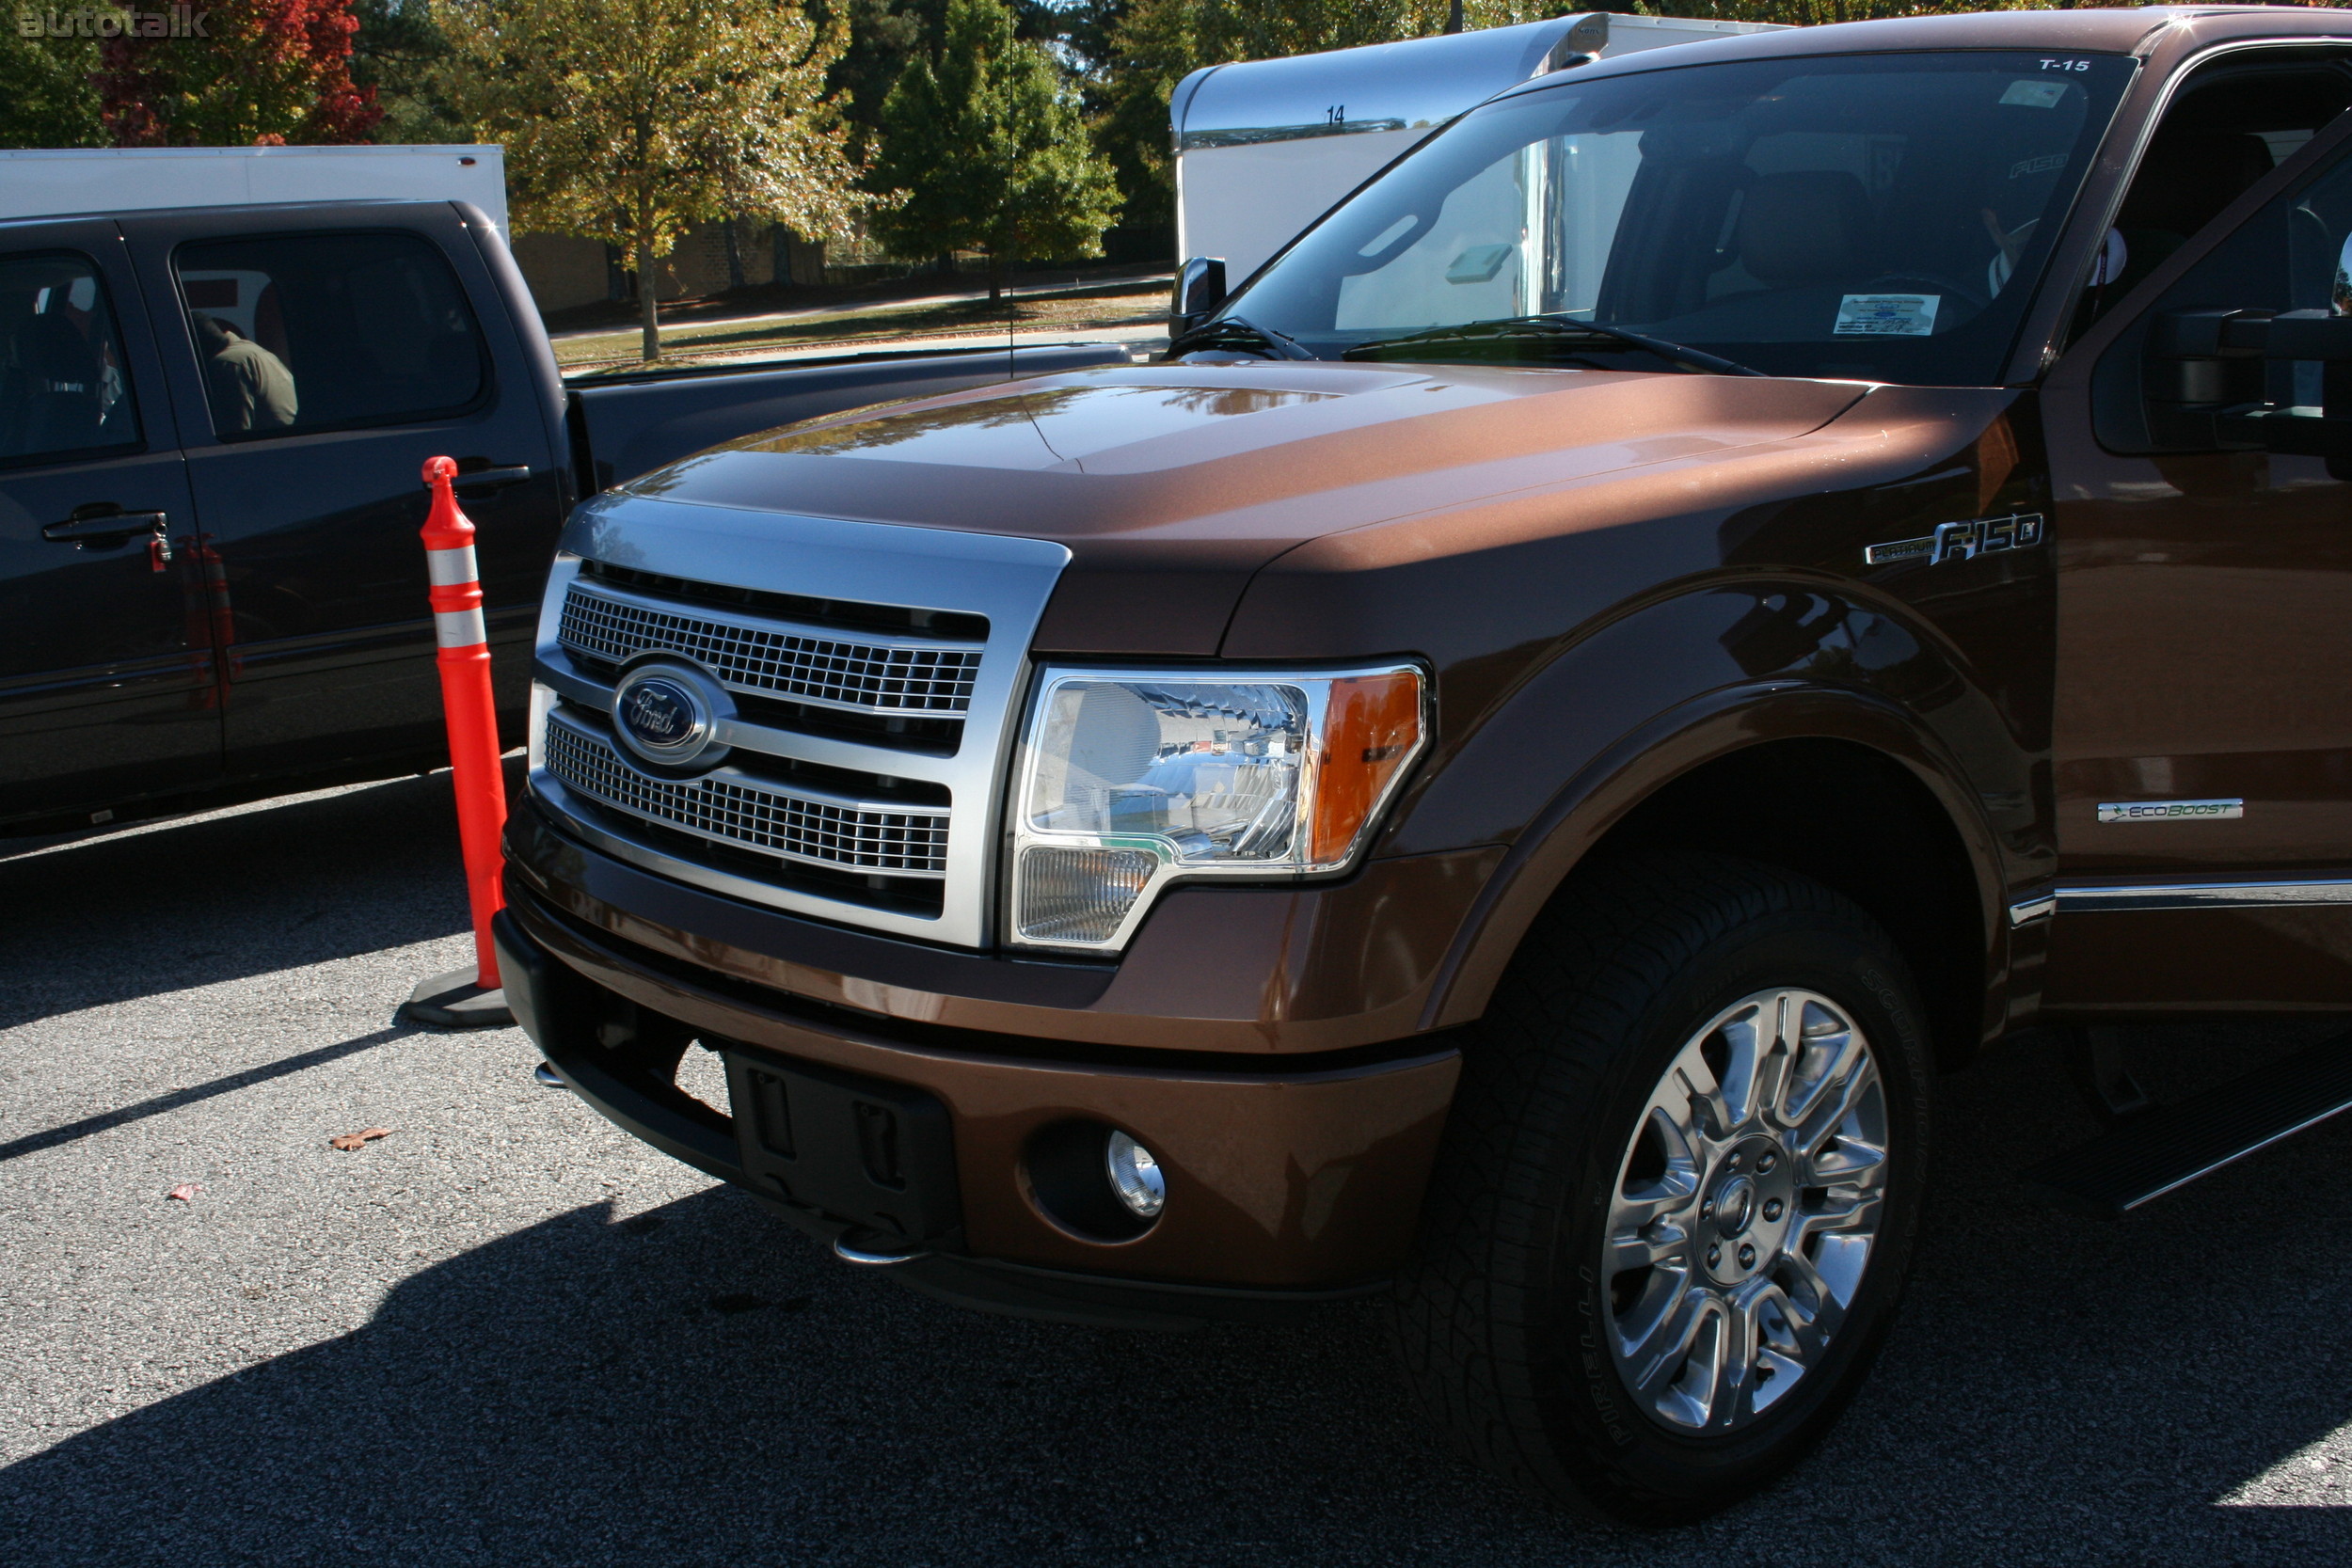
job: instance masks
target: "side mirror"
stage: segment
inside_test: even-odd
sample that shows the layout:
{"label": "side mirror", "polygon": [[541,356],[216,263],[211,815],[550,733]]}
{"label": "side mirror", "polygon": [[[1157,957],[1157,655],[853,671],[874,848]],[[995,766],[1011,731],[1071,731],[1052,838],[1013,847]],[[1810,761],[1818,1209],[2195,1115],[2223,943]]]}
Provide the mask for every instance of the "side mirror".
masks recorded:
{"label": "side mirror", "polygon": [[1203,324],[1227,296],[1226,265],[1222,258],[1196,257],[1185,260],[1180,268],[1175,280],[1169,320],[1169,330],[1171,339]]}
{"label": "side mirror", "polygon": [[[2149,434],[2162,445],[2183,451],[2245,450],[2325,457],[2332,477],[2352,479],[2352,317],[2318,309],[2277,313],[2259,309],[2201,309],[2165,312],[2153,323],[2146,352],[2144,387]],[[2324,367],[2320,407],[2271,401],[2266,361],[2318,362]]]}

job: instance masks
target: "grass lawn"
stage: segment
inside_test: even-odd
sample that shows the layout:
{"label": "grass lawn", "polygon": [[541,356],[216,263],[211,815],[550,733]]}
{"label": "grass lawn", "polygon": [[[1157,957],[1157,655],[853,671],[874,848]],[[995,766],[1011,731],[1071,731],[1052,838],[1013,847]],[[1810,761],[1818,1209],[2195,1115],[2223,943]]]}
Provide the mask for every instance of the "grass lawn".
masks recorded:
{"label": "grass lawn", "polygon": [[[1111,283],[1089,292],[1009,300],[993,305],[984,300],[940,303],[872,303],[767,319],[686,323],[662,328],[663,367],[720,363],[787,350],[839,346],[846,351],[884,347],[900,340],[1001,336],[1009,330],[1078,333],[1113,327],[1147,325],[1165,320],[1167,287],[1163,281]],[[639,333],[632,329],[558,339],[553,344],[560,367],[567,373],[629,370],[639,365]]]}

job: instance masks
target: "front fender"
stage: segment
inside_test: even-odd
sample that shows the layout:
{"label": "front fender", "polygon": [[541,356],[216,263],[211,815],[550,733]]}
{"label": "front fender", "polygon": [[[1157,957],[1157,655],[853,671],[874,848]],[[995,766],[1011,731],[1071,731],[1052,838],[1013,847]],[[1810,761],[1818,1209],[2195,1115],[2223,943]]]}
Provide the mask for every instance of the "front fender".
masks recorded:
{"label": "front fender", "polygon": [[2010,888],[2032,878],[2005,852],[2003,823],[2028,834],[2033,812],[2032,757],[1957,651],[1898,603],[1875,602],[1851,585],[1788,578],[1711,584],[1628,612],[1574,643],[1535,672],[1407,794],[1381,852],[1425,853],[1439,844],[1504,843],[1510,847],[1460,928],[1430,995],[1422,1026],[1438,1028],[1477,1018],[1528,926],[1585,854],[1634,809],[1677,777],[1750,746],[1788,739],[1842,740],[1884,756],[1918,780],[1965,846],[1981,913],[1988,982],[1997,989],[2008,964],[2006,924],[1995,918]]}

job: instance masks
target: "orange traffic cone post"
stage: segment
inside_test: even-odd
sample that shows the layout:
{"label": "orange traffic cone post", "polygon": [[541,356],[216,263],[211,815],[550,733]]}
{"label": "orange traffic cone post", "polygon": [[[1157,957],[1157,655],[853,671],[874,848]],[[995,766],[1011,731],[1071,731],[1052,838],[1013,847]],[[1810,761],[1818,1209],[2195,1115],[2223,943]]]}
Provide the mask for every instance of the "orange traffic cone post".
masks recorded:
{"label": "orange traffic cone post", "polygon": [[428,459],[423,476],[433,494],[429,515],[421,532],[426,556],[457,813],[476,951],[474,966],[428,978],[418,986],[405,1010],[416,1022],[451,1028],[504,1025],[515,1022],[502,993],[490,930],[491,917],[502,907],[499,842],[506,814],[485,624],[473,542],[476,531],[455,501],[453,485],[457,465],[447,456]]}

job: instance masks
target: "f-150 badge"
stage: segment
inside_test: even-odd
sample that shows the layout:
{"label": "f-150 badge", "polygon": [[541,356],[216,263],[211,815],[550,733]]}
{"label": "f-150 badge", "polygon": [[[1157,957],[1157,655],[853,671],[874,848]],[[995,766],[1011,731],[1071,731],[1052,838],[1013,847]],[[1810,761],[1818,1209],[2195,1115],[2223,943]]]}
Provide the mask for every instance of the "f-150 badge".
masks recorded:
{"label": "f-150 badge", "polygon": [[1879,565],[1920,559],[1931,564],[2040,546],[2045,537],[2044,518],[2040,514],[2017,514],[1998,517],[1948,522],[1939,526],[1932,535],[1869,546],[1865,550],[1866,565]]}

